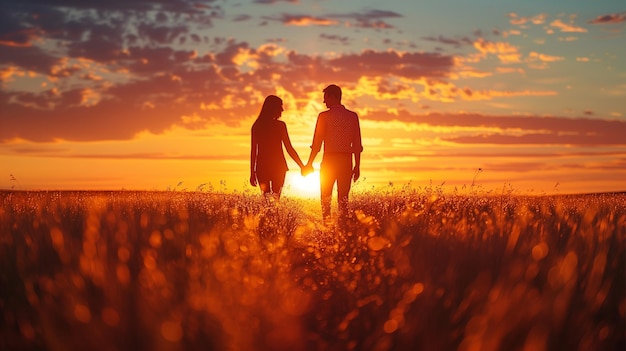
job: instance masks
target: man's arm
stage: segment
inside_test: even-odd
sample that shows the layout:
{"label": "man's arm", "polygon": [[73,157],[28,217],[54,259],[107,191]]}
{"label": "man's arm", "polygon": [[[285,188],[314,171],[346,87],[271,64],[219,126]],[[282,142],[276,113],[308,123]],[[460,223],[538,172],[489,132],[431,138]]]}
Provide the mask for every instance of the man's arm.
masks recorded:
{"label": "man's arm", "polygon": [[311,166],[317,155],[320,152],[323,139],[325,132],[325,124],[322,117],[322,114],[319,114],[317,120],[312,143],[311,148],[311,152],[308,160],[306,165]]}
{"label": "man's arm", "polygon": [[352,143],[355,163],[353,170],[353,181],[355,182],[359,179],[360,175],[360,167],[361,153],[363,150],[361,135],[360,126],[358,115],[355,114],[356,120],[356,131],[354,135],[354,139]]}
{"label": "man's arm", "polygon": [[359,179],[360,175],[360,166],[361,152],[357,152],[359,153],[354,153],[355,165],[353,169],[353,181],[355,182]]}

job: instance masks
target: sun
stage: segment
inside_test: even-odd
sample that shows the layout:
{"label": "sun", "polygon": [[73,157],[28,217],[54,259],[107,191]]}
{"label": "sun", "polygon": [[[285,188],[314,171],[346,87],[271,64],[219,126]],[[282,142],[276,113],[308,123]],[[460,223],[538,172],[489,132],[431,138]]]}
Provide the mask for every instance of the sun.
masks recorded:
{"label": "sun", "polygon": [[320,178],[319,171],[315,170],[314,172],[310,174],[305,177],[301,176],[300,172],[288,172],[286,176],[285,186],[287,191],[297,196],[306,197],[314,197],[319,196],[320,192]]}

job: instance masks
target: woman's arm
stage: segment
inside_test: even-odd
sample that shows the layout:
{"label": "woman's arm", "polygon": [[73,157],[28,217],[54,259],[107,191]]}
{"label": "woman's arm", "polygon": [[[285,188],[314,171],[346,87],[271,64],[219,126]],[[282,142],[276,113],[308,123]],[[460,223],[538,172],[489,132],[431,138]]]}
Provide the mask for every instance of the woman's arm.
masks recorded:
{"label": "woman's arm", "polygon": [[287,129],[286,124],[283,124],[282,140],[287,152],[290,156],[297,164],[300,168],[303,168],[304,166],[298,154],[294,148],[293,148]]}
{"label": "woman's arm", "polygon": [[256,169],[256,165],[258,149],[258,141],[257,143],[255,132],[253,128],[251,131],[251,140],[250,163],[250,183],[252,186],[256,186],[257,184]]}

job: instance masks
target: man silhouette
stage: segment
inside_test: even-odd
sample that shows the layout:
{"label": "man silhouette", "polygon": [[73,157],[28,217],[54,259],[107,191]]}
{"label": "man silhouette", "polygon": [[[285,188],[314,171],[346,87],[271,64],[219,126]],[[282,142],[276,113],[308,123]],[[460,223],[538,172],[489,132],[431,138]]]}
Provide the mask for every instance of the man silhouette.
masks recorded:
{"label": "man silhouette", "polygon": [[[342,92],[340,87],[333,84],[324,89],[324,102],[328,109],[318,115],[309,158],[307,164],[303,169],[303,175],[312,170],[312,164],[324,143],[324,151],[320,171],[320,182],[322,214],[325,221],[330,220],[332,192],[336,181],[337,185],[338,207],[339,216],[344,219],[347,214],[348,197],[352,180],[356,181],[360,176],[360,157],[363,150],[358,115],[354,112],[347,109],[341,104]],[[354,154],[354,168],[352,156]]]}

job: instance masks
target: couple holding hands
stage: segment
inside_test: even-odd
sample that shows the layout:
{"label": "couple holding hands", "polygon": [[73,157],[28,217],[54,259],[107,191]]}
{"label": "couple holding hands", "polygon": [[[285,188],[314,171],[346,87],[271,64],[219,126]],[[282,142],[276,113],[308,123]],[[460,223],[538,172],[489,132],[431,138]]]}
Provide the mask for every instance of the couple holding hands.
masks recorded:
{"label": "couple holding hands", "polygon": [[325,103],[328,109],[318,115],[310,155],[306,164],[303,163],[291,143],[285,123],[278,120],[283,111],[282,100],[273,95],[266,97],[260,113],[251,130],[250,182],[252,186],[258,185],[263,193],[279,198],[288,168],[283,151],[283,144],[289,156],[300,166],[302,177],[313,172],[313,162],[324,144],[324,149],[320,172],[320,185],[322,213],[325,220],[330,219],[332,191],[336,182],[337,186],[338,208],[340,216],[347,215],[348,196],[352,180],[356,181],[360,176],[360,155],[363,150],[358,115],[341,104],[342,91],[338,85],[330,85],[323,90]]}

